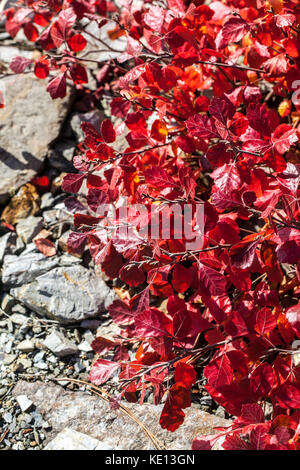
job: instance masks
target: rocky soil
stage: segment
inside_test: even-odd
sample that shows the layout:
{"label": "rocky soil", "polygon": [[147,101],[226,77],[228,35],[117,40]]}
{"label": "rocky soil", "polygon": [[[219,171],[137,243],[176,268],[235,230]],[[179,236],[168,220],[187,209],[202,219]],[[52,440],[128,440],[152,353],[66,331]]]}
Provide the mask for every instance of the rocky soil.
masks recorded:
{"label": "rocky soil", "polygon": [[[120,410],[113,411],[107,402],[89,392],[84,385],[78,388],[70,379],[86,380],[94,357],[91,342],[96,334],[109,338],[118,333],[118,328],[109,321],[106,309],[116,296],[114,286],[107,283],[99,271],[95,269],[86,251],[81,258],[68,254],[66,244],[72,225],[72,212],[60,187],[64,173],[72,170],[72,161],[78,141],[82,138],[80,123],[85,119],[98,126],[104,116],[103,111],[96,109],[87,112],[83,105],[79,106],[71,91],[64,100],[50,100],[41,81],[25,75],[4,79],[6,107],[0,111],[0,209],[1,217],[0,238],[0,449],[28,450],[55,449],[151,449],[155,446],[138,423]],[[153,407],[150,393],[144,405],[126,404],[129,409],[159,440],[163,446],[172,449],[189,449],[194,436],[198,433],[209,434],[214,433],[213,427],[226,425],[224,409],[216,407],[201,388],[193,407],[187,410],[185,424],[175,433],[163,432],[158,423],[161,407]],[[26,48],[21,51],[0,32],[0,69],[6,69],[12,57],[19,55],[33,56],[37,52]],[[43,179],[32,183],[32,178],[42,175],[50,184],[43,187]],[[57,384],[55,379],[65,379]]]}

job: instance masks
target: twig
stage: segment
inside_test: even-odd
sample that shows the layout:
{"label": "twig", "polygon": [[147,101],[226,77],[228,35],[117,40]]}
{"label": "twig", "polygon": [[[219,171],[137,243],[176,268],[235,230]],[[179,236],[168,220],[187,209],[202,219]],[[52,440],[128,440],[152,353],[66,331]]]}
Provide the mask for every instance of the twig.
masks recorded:
{"label": "twig", "polygon": [[9,430],[10,429],[6,429],[0,438],[0,445],[2,443],[6,436]]}

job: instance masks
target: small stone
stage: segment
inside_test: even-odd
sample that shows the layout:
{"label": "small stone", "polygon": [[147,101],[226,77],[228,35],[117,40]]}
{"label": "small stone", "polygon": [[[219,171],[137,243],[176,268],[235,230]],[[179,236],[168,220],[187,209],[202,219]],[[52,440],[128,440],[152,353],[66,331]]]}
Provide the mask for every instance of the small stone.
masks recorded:
{"label": "small stone", "polygon": [[22,411],[24,412],[30,409],[33,404],[33,402],[25,395],[20,395],[16,397],[16,399]]}
{"label": "small stone", "polygon": [[93,349],[89,343],[85,340],[83,341],[78,345],[78,349],[81,351],[85,352],[89,352],[93,351]]}
{"label": "small stone", "polygon": [[76,344],[67,339],[63,334],[56,331],[54,331],[45,339],[44,344],[52,353],[59,357],[62,357],[78,353],[78,349]]}
{"label": "small stone", "polygon": [[28,317],[25,316],[21,314],[15,313],[10,316],[10,318],[11,322],[18,325],[23,325],[27,324],[28,320],[29,320]]}
{"label": "small stone", "polygon": [[18,362],[22,367],[25,370],[30,369],[28,368],[32,367],[32,361],[28,359],[24,358],[22,358],[18,360]]}
{"label": "small stone", "polygon": [[23,352],[27,352],[26,353],[34,351],[35,347],[34,343],[30,340],[25,340],[23,341],[17,345],[17,349]]}
{"label": "small stone", "polygon": [[12,308],[12,313],[16,313],[23,314],[23,315],[27,313],[27,310],[23,305],[19,304],[15,304]]}
{"label": "small stone", "polygon": [[35,363],[40,361],[44,358],[45,354],[45,352],[44,351],[40,351],[34,356],[33,360]]}
{"label": "small stone", "polygon": [[6,354],[3,361],[5,365],[9,365],[13,363],[17,357],[17,355],[15,354]]}
{"label": "small stone", "polygon": [[69,428],[66,428],[58,434],[50,443],[48,443],[44,450],[95,450],[100,443],[100,441],[85,434],[81,433]]}
{"label": "small stone", "polygon": [[8,314],[12,312],[12,307],[16,304],[16,300],[9,294],[4,294],[1,299],[1,309]]}
{"label": "small stone", "polygon": [[53,195],[49,192],[43,194],[41,198],[41,206],[40,206],[42,210],[48,209],[52,207],[54,204],[54,199]]}
{"label": "small stone", "polygon": [[32,241],[36,234],[37,235],[43,228],[43,218],[41,217],[37,217],[31,216],[24,219],[22,219],[16,226],[16,232],[19,237],[25,242],[23,243],[28,243]]}
{"label": "small stone", "polygon": [[4,396],[7,392],[8,390],[8,388],[6,387],[1,387],[0,390],[0,397]]}
{"label": "small stone", "polygon": [[3,416],[4,421],[9,424],[12,423],[13,419],[13,417],[11,413],[7,412],[8,413],[4,413]]}
{"label": "small stone", "polygon": [[48,370],[48,366],[46,362],[42,361],[35,363],[35,367],[42,370]]}

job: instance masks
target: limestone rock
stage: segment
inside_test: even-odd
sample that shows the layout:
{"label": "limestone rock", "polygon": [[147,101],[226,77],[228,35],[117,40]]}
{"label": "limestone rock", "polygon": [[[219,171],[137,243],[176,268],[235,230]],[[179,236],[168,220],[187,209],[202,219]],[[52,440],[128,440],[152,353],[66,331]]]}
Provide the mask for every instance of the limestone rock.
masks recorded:
{"label": "limestone rock", "polygon": [[33,282],[11,290],[11,294],[18,300],[30,309],[42,315],[59,321],[66,324],[77,322],[90,318],[94,318],[105,311],[115,298],[115,293],[100,278],[96,277],[94,273],[80,265],[74,265],[70,266],[56,268],[40,276]]}
{"label": "limestone rock", "polygon": [[61,126],[67,114],[70,101],[70,93],[66,98],[53,100],[47,92],[44,80],[40,80],[28,75],[20,75],[11,77],[6,77],[1,81],[4,88],[5,107],[0,110],[0,172],[1,176],[0,183],[0,203],[4,202],[21,186],[32,178],[41,167],[46,156],[49,145],[58,137]]}

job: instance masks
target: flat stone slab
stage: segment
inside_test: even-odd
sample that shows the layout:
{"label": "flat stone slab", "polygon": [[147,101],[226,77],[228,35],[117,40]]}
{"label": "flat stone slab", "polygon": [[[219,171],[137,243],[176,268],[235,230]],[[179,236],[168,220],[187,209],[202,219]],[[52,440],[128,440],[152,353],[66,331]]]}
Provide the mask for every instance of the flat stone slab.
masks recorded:
{"label": "flat stone slab", "polygon": [[[50,96],[46,91],[46,81],[37,79],[31,75],[15,75],[11,77],[5,77],[2,81],[1,85],[4,90],[5,107],[0,112],[0,203],[4,202],[17,191],[20,186],[30,181],[43,164],[50,143],[58,137],[62,124],[68,112],[70,101],[70,94],[64,99],[52,100]],[[16,48],[16,56],[20,54]]]}
{"label": "flat stone slab", "polygon": [[6,255],[4,258],[2,274],[2,283],[7,286],[11,287],[15,287],[32,282],[39,276],[56,267],[57,267],[59,259],[55,258],[49,258],[41,253],[32,252],[21,256],[11,255]]}
{"label": "flat stone slab", "polygon": [[101,278],[97,277],[93,271],[87,269],[80,265],[72,265],[74,266],[61,267],[53,269],[40,276],[33,282],[18,287],[11,290],[11,295],[27,307],[36,312],[42,316],[57,320],[65,324],[77,322],[90,318],[93,318],[104,312],[107,308],[115,299],[116,295]]}
{"label": "flat stone slab", "polygon": [[[138,424],[119,410],[111,410],[109,404],[100,398],[87,392],[79,391],[72,392],[64,389],[60,386],[52,383],[32,382],[19,381],[12,392],[13,396],[24,394],[31,400],[46,421],[53,427],[47,435],[46,445],[67,427],[102,442],[103,449],[138,450],[151,450],[155,448],[152,442]],[[151,404],[140,405],[136,403],[122,402],[169,450],[186,450],[191,449],[193,438],[200,434],[209,435],[218,433],[213,428],[220,426],[229,426],[232,422],[209,414],[194,407],[184,410],[186,415],[185,420],[181,427],[173,433],[162,429],[159,424],[159,418],[163,405],[155,406]]]}
{"label": "flat stone slab", "polygon": [[43,450],[56,450],[112,450],[112,448],[108,446],[106,447],[99,441],[85,434],[81,433],[69,428],[66,428],[58,434]]}

